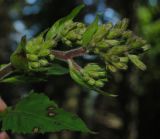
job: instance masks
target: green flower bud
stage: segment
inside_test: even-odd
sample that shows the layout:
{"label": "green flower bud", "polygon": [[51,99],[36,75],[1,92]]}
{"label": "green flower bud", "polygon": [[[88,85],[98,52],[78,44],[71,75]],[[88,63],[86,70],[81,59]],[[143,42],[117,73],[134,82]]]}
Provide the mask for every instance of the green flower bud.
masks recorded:
{"label": "green flower bud", "polygon": [[53,40],[49,40],[45,41],[42,45],[43,50],[45,48],[46,49],[50,49],[56,45],[56,42]]}
{"label": "green flower bud", "polygon": [[97,43],[98,48],[102,49],[106,49],[111,47],[111,45],[110,44],[105,41],[107,40],[102,40],[101,42]]}
{"label": "green flower bud", "polygon": [[129,58],[127,57],[120,57],[120,62],[125,63],[127,63],[129,60]]}
{"label": "green flower bud", "polygon": [[111,60],[114,62],[119,62],[120,60],[121,59],[117,56],[113,55],[112,57],[111,55]]}
{"label": "green flower bud", "polygon": [[117,40],[107,40],[104,42],[112,46],[119,45],[120,45],[121,42]]}
{"label": "green flower bud", "polygon": [[94,72],[90,73],[87,73],[93,78],[98,78],[99,76],[99,74],[95,72],[93,73]]}
{"label": "green flower bud", "polygon": [[95,82],[95,86],[99,87],[103,87],[104,85],[105,84],[101,81],[99,80]]}
{"label": "green flower bud", "polygon": [[38,55],[41,57],[48,56],[50,54],[50,50],[46,49],[41,49]]}
{"label": "green flower bud", "polygon": [[122,30],[126,30],[128,26],[129,20],[125,18],[121,21],[122,23],[121,28]]}
{"label": "green flower bud", "polygon": [[67,21],[64,25],[64,29],[61,33],[62,36],[64,36],[70,31],[77,27],[77,23],[76,23],[71,20]]}
{"label": "green flower bud", "polygon": [[147,43],[146,42],[146,41],[141,38],[137,37],[136,37],[132,40],[131,41],[130,46],[133,48],[139,48]]}
{"label": "green flower bud", "polygon": [[108,39],[114,39],[121,36],[122,32],[122,30],[120,29],[116,29],[115,28],[111,29],[111,30],[107,36]]}
{"label": "green flower bud", "polygon": [[146,51],[150,49],[150,45],[146,44],[147,45],[142,46],[142,48],[145,52]]}
{"label": "green flower bud", "polygon": [[29,41],[26,46],[26,52],[32,54],[37,54],[38,53],[40,49],[40,45],[35,44],[30,41]]}
{"label": "green flower bud", "polygon": [[78,34],[77,34],[73,31],[72,31],[68,33],[66,37],[68,40],[72,40],[73,41],[78,39],[79,41],[82,37],[82,36]]}
{"label": "green flower bud", "polygon": [[129,31],[125,31],[122,33],[122,37],[127,39],[131,37],[132,37],[133,34],[132,31],[128,30]]}
{"label": "green flower bud", "polygon": [[38,60],[38,56],[33,54],[27,54],[27,59],[31,61],[37,61]]}
{"label": "green flower bud", "polygon": [[102,71],[104,72],[98,72],[98,75],[102,77],[106,76],[106,72]]}
{"label": "green flower bud", "polygon": [[101,80],[99,81],[106,82],[109,80],[107,78],[103,79],[99,79]]}
{"label": "green flower bud", "polygon": [[77,41],[76,42],[77,45],[82,45],[82,40],[79,40]]}
{"label": "green flower bud", "polygon": [[82,23],[78,22],[77,25],[78,28],[84,28],[86,26]]}
{"label": "green flower bud", "polygon": [[107,53],[107,55],[116,55],[123,54],[123,53],[128,51],[129,47],[128,49],[128,46],[124,45],[119,45],[121,46],[115,46],[110,49]]}
{"label": "green flower bud", "polygon": [[68,46],[72,46],[72,42],[68,40],[63,43]]}
{"label": "green flower bud", "polygon": [[85,74],[84,76],[83,74],[83,79],[86,81],[88,81],[92,78],[88,76],[90,75]]}
{"label": "green flower bud", "polygon": [[112,72],[117,72],[117,68],[116,67],[112,65],[109,65],[105,68],[107,68]]}
{"label": "green flower bud", "polygon": [[28,66],[29,64],[29,69],[33,69],[38,68],[40,67],[40,63],[36,62],[29,62]]}
{"label": "green flower bud", "polygon": [[39,62],[41,66],[45,66],[48,65],[48,61],[44,59],[40,59],[42,60],[39,60]]}
{"label": "green flower bud", "polygon": [[102,69],[100,66],[95,63],[91,63],[87,64],[84,68],[84,70],[88,72],[93,71],[101,71]]}
{"label": "green flower bud", "polygon": [[124,19],[118,22],[114,27],[122,30],[126,30],[127,29],[129,20],[125,18]]}
{"label": "green flower bud", "polygon": [[112,63],[116,68],[125,70],[129,67],[124,63],[118,62],[120,63]]}
{"label": "green flower bud", "polygon": [[[98,29],[97,32],[94,35],[92,39],[91,45],[93,42],[96,43],[102,40],[102,38],[104,38],[104,37],[108,32],[111,27],[110,25],[110,28],[105,27],[108,25],[106,25],[104,24],[98,27]],[[109,26],[109,25],[108,26]]]}
{"label": "green flower bud", "polygon": [[89,81],[88,79],[88,84],[92,86],[94,85],[96,81],[94,79],[90,79]]}
{"label": "green flower bud", "polygon": [[51,55],[50,53],[49,58],[52,62],[55,58],[56,57],[52,54]]}

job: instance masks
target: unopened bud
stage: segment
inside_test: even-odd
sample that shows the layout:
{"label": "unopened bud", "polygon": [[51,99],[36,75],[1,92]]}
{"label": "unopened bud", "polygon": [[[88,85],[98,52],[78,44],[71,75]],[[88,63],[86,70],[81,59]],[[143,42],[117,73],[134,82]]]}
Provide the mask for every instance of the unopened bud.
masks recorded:
{"label": "unopened bud", "polygon": [[41,66],[45,66],[48,65],[48,61],[44,59],[40,59],[42,60],[39,60],[39,62]]}
{"label": "unopened bud", "polygon": [[52,62],[55,58],[56,57],[52,54],[51,55],[50,53],[49,58]]}
{"label": "unopened bud", "polygon": [[118,62],[120,63],[113,63],[113,64],[116,68],[125,70],[129,67],[124,63]]}
{"label": "unopened bud", "polygon": [[101,81],[99,80],[95,82],[95,86],[99,87],[103,87],[104,85],[105,84]]}
{"label": "unopened bud", "polygon": [[38,56],[33,54],[27,54],[27,59],[30,61],[37,61],[38,60]]}
{"label": "unopened bud", "polygon": [[128,30],[129,31],[125,31],[122,33],[122,37],[127,39],[131,37],[132,37],[133,34],[132,31]]}
{"label": "unopened bud", "polygon": [[125,63],[127,63],[129,61],[128,57],[120,57],[120,62]]}
{"label": "unopened bud", "polygon": [[38,55],[41,57],[46,56],[50,54],[50,50],[46,49],[41,49]]}
{"label": "unopened bud", "polygon": [[106,40],[105,43],[107,43],[112,46],[119,45],[120,45],[121,42],[117,40]]}
{"label": "unopened bud", "polygon": [[95,84],[95,80],[94,79],[90,79],[88,82],[89,85],[93,86]]}
{"label": "unopened bud", "polygon": [[40,67],[40,63],[36,62],[29,62],[29,68],[34,69],[35,68],[39,68]]}
{"label": "unopened bud", "polygon": [[107,66],[110,71],[113,72],[117,72],[117,68],[112,65],[109,65]]}
{"label": "unopened bud", "polygon": [[111,29],[111,30],[107,36],[108,39],[114,39],[120,36],[121,36],[122,32],[122,30],[120,29],[116,29],[115,28]]}

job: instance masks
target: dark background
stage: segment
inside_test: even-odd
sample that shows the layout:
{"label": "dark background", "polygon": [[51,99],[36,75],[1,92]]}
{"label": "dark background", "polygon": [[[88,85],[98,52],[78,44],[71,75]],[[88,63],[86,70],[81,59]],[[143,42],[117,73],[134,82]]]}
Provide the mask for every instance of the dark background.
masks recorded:
{"label": "dark background", "polygon": [[[139,35],[146,39],[151,45],[151,50],[144,54],[143,59],[148,68],[145,72],[140,71],[131,65],[127,72],[123,72],[121,71],[113,75],[111,81],[106,86],[106,90],[115,90],[120,95],[115,99],[109,99],[94,92],[90,93],[80,87],[67,75],[56,77],[49,77],[48,82],[28,85],[10,85],[0,84],[0,94],[8,105],[14,105],[19,99],[33,88],[37,91],[44,92],[52,99],[54,99],[59,105],[67,110],[77,113],[87,124],[92,130],[100,132],[96,135],[75,133],[76,132],[65,132],[48,134],[40,135],[42,134],[28,135],[18,135],[10,133],[11,139],[90,139],[160,139],[160,118],[160,61],[160,4],[159,0],[22,0],[0,0],[0,63],[8,63],[10,54],[14,51],[21,37],[25,34],[27,35],[28,39],[31,38],[43,30],[49,27],[58,19],[66,15],[76,6],[82,3],[86,4],[85,9],[80,14],[76,20],[78,20],[90,24],[94,19],[96,13],[101,13],[100,19],[103,23],[110,21],[115,24],[116,22],[124,17],[130,18],[130,23],[129,28]],[[85,61],[83,58],[82,62]]]}

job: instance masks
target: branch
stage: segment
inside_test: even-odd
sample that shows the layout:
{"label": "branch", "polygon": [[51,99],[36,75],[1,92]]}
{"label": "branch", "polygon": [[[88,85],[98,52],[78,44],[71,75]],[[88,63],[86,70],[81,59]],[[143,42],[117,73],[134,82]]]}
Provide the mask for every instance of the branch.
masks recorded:
{"label": "branch", "polygon": [[4,78],[12,73],[13,73],[14,69],[12,65],[11,64],[10,62],[9,64],[8,64],[0,69],[0,80]]}
{"label": "branch", "polygon": [[57,59],[59,59],[63,61],[67,61],[68,59],[72,59],[76,57],[82,56],[82,55],[86,54],[86,50],[84,48],[80,47],[81,48],[78,48],[67,51],[52,50],[51,54],[52,53]]}
{"label": "branch", "polygon": [[[87,51],[83,48],[81,47],[79,48],[78,48],[67,51],[52,50],[51,53],[58,59],[63,60],[61,61],[66,61],[66,63],[68,59],[72,59],[76,57],[84,55],[86,52]],[[8,64],[0,69],[0,80],[4,78],[12,73],[13,73],[14,69],[14,68],[11,64],[10,62],[9,64]]]}

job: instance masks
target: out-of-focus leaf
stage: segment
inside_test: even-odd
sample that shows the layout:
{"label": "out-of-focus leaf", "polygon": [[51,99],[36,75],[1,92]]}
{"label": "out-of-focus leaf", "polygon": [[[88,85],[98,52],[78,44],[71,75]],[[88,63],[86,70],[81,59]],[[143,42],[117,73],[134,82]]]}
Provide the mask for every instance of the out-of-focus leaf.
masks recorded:
{"label": "out-of-focus leaf", "polygon": [[63,30],[63,26],[66,21],[73,20],[81,10],[84,6],[83,4],[79,6],[72,10],[70,14],[65,17],[62,18],[55,22],[55,24],[51,27],[46,36],[46,39],[52,39],[53,38]]}
{"label": "out-of-focus leaf", "polygon": [[46,74],[49,75],[63,75],[68,73],[69,71],[67,68],[63,67],[62,66],[58,64],[55,64],[47,70]]}
{"label": "out-of-focus leaf", "polygon": [[8,108],[5,112],[1,113],[2,125],[2,130],[11,130],[12,132],[19,133],[38,133],[53,132],[57,132],[65,130],[75,131],[86,132],[91,132],[87,127],[83,121],[76,115],[69,112],[64,111],[63,109],[59,108],[53,100],[51,102],[48,97],[43,94],[31,93],[30,95],[24,98],[20,101],[13,107]]}
{"label": "out-of-focus leaf", "polygon": [[92,24],[88,26],[87,30],[85,32],[82,37],[82,41],[84,46],[86,46],[91,40],[96,31],[97,31],[98,27],[98,16],[97,16]]}
{"label": "out-of-focus leaf", "polygon": [[134,55],[128,55],[128,57],[134,65],[138,67],[138,68],[142,70],[146,70],[146,65],[141,61],[140,61],[138,56]]}
{"label": "out-of-focus leaf", "polygon": [[68,69],[64,67],[59,64],[53,64],[49,67],[46,67],[37,69],[34,71],[39,72],[43,72],[47,75],[63,75],[69,73],[69,70]]}
{"label": "out-of-focus leaf", "polygon": [[32,77],[23,75],[18,75],[16,76],[5,78],[2,80],[0,82],[3,83],[17,84],[21,84],[32,83],[46,81],[45,79],[37,77],[33,77],[32,75]]}

